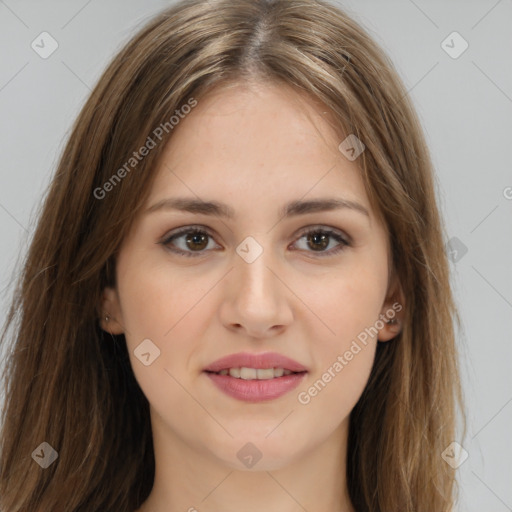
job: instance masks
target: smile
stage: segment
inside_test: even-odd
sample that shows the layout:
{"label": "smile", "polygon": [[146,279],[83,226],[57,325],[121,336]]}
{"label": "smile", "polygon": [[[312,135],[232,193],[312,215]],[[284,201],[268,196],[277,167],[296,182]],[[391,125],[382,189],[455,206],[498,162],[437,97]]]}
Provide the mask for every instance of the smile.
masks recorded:
{"label": "smile", "polygon": [[220,375],[228,375],[235,378],[246,380],[266,380],[280,377],[294,373],[290,370],[281,368],[267,368],[263,369],[259,368],[239,367],[224,369],[217,373]]}
{"label": "smile", "polygon": [[250,402],[258,402],[276,399],[288,393],[300,384],[302,380],[308,373],[308,369],[297,361],[281,354],[274,352],[255,353],[244,352],[228,355],[211,363],[203,369],[203,373],[211,380],[216,387],[226,395],[241,401]]}

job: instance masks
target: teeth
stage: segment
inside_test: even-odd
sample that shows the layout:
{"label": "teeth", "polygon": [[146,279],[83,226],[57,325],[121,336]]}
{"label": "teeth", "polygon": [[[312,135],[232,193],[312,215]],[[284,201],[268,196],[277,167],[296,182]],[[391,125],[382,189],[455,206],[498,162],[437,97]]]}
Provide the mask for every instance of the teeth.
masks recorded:
{"label": "teeth", "polygon": [[284,374],[284,370],[281,368],[274,368],[274,377],[280,377]]}
{"label": "teeth", "polygon": [[235,378],[240,378],[244,380],[268,380],[270,379],[284,376],[289,375],[294,372],[287,369],[279,368],[275,368],[259,369],[244,367],[236,368],[225,369],[218,372],[221,375],[229,375]]}
{"label": "teeth", "polygon": [[275,369],[272,368],[268,369],[257,369],[257,378],[261,380],[271,379],[274,378],[274,370]]}
{"label": "teeth", "polygon": [[239,375],[241,379],[247,380],[251,380],[259,378],[258,377],[258,370],[253,368],[241,367],[239,371]]}
{"label": "teeth", "polygon": [[240,378],[241,374],[241,372],[240,368],[233,368],[228,370],[229,375],[236,378]]}

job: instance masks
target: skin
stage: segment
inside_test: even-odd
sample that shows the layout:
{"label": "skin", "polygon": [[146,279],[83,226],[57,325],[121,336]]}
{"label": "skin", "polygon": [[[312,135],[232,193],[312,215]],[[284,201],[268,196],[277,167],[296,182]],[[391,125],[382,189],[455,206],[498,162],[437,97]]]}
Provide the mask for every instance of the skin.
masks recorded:
{"label": "skin", "polygon": [[[166,198],[181,196],[225,202],[236,211],[234,220],[166,209],[139,215],[120,250],[116,266],[117,287],[104,289],[103,309],[112,318],[101,327],[114,334],[125,333],[134,374],[149,401],[156,459],[155,485],[139,512],[217,511],[232,512],[354,511],[347,494],[345,468],[349,415],[369,379],[377,342],[394,339],[401,326],[386,324],[306,406],[298,401],[298,393],[308,389],[351,346],[357,335],[372,325],[401,297],[399,283],[390,277],[388,233],[369,203],[356,161],[349,161],[337,148],[343,138],[332,129],[326,108],[282,85],[254,82],[216,89],[205,96],[175,130],[157,170],[157,176],[146,207]],[[219,392],[202,369],[220,357],[242,351],[257,353],[276,350],[308,367],[308,374],[298,388],[272,401],[244,403]],[[369,216],[348,208],[279,219],[278,209],[288,201],[329,196],[352,200],[367,208]],[[205,241],[186,243],[186,234],[175,240],[173,246],[200,256],[189,257],[173,253],[159,242],[178,228],[199,224],[212,233]],[[332,253],[341,243],[331,236],[327,248],[303,235],[304,228],[331,228],[352,240],[337,254]],[[254,238],[264,251],[254,262],[248,264],[235,250],[248,235]],[[146,367],[133,352],[147,337],[160,349],[160,356]],[[252,468],[247,468],[235,454],[250,441],[263,456]]]}

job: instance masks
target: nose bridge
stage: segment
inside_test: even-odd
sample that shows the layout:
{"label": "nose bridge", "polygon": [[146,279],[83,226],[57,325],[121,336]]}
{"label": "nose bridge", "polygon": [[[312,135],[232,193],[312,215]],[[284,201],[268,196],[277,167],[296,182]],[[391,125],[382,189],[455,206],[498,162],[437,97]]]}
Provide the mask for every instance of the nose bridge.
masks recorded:
{"label": "nose bridge", "polygon": [[276,276],[269,270],[277,265],[273,250],[270,246],[270,236],[266,236],[264,241],[262,235],[258,235],[259,241],[251,235],[247,237],[237,246],[236,251],[241,261],[238,262],[238,271],[235,279],[239,279],[240,292],[249,294],[251,298],[259,300],[274,297]]}
{"label": "nose bridge", "polygon": [[276,327],[282,328],[290,324],[293,320],[293,306],[287,302],[286,294],[287,288],[284,284],[286,279],[279,276],[283,268],[280,264],[281,258],[273,246],[270,234],[257,234],[245,238],[235,249],[237,254],[234,255],[234,267],[230,275],[229,280],[220,313],[223,324],[229,328],[243,328],[245,333],[255,338],[265,338],[276,333]]}
{"label": "nose bridge", "polygon": [[260,233],[253,236],[247,236],[236,248],[237,256],[239,260],[236,265],[236,269],[233,276],[235,293],[234,299],[239,313],[247,313],[259,317],[277,321],[280,312],[284,306],[286,288],[278,277],[281,271],[279,263],[280,259],[272,244],[272,233]]}

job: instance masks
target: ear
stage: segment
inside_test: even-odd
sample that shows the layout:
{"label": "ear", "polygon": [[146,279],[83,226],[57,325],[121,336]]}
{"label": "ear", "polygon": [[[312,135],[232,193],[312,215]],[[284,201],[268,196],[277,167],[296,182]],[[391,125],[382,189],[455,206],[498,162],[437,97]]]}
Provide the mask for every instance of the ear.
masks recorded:
{"label": "ear", "polygon": [[388,293],[381,310],[379,318],[383,325],[379,330],[378,335],[378,341],[382,342],[386,342],[393,339],[401,332],[403,325],[403,321],[405,314],[405,304],[403,291],[400,283],[395,273],[391,280],[391,283],[388,289]]}
{"label": "ear", "polygon": [[103,330],[112,334],[120,334],[124,333],[124,328],[122,322],[122,317],[118,294],[116,289],[111,287],[107,287],[103,289],[101,309],[100,325]]}

